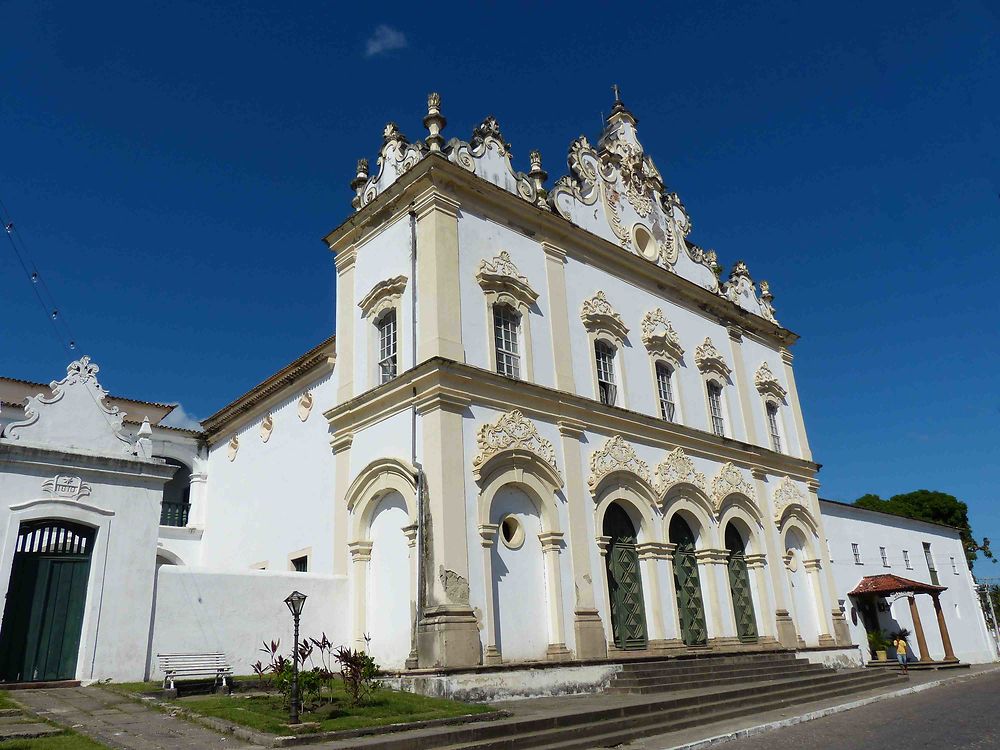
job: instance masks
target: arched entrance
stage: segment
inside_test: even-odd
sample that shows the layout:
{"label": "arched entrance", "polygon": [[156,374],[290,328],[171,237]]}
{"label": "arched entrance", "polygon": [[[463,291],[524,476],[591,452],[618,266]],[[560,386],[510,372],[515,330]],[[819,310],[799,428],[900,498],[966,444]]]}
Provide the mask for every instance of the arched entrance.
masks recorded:
{"label": "arched entrance", "polygon": [[370,534],[372,543],[367,601],[369,646],[370,652],[379,664],[388,667],[403,667],[410,651],[411,621],[410,604],[411,600],[409,568],[409,545],[403,529],[409,521],[406,503],[399,492],[391,491],[380,500],[372,515]]}
{"label": "arched entrance", "polygon": [[707,630],[702,596],[699,579],[699,570],[695,552],[695,537],[689,525],[680,515],[675,513],[669,524],[669,541],[676,545],[673,564],[677,602],[682,641],[687,645],[704,645],[707,641]]}
{"label": "arched entrance", "polygon": [[731,521],[725,529],[725,546],[729,553],[727,564],[729,581],[738,638],[743,642],[756,642],[758,638],[751,588],[745,557],[745,543],[741,534]]}
{"label": "arched entrance", "polygon": [[95,530],[90,527],[62,520],[46,519],[21,524],[17,538],[0,637],[0,681],[43,681],[75,678]]}
{"label": "arched entrance", "polygon": [[615,645],[622,649],[643,649],[647,647],[647,636],[642,584],[636,545],[637,537],[635,527],[625,510],[618,503],[610,503],[604,516],[603,533],[609,540],[606,558],[606,565],[612,627]]}

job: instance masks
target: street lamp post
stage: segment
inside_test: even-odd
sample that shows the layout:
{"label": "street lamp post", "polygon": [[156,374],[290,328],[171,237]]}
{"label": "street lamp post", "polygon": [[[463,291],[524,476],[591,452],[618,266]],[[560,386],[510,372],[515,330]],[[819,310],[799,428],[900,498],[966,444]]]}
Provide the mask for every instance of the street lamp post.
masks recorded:
{"label": "street lamp post", "polygon": [[296,724],[300,722],[299,713],[300,705],[298,683],[298,646],[300,618],[307,596],[297,591],[293,591],[284,601],[293,617],[294,628],[293,645],[293,669],[290,714],[290,724]]}

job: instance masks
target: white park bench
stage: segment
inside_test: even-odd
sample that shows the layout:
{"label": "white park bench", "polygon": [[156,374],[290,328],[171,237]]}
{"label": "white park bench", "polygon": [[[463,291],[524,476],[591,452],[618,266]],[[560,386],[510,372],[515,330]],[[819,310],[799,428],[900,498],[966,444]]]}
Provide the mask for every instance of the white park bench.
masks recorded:
{"label": "white park bench", "polygon": [[217,687],[221,679],[221,687],[228,687],[227,678],[232,675],[232,668],[228,663],[223,653],[209,652],[207,653],[161,653],[157,654],[159,666],[164,675],[164,681],[163,688],[175,690],[174,679],[179,679],[203,677],[213,677]]}

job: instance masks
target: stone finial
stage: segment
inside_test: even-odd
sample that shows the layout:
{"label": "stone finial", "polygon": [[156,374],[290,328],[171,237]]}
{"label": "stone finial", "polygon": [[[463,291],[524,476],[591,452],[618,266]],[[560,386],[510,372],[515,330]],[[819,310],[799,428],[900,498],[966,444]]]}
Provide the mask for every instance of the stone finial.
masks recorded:
{"label": "stone finial", "polygon": [[761,300],[769,304],[773,301],[773,296],[770,291],[769,286],[769,282],[765,280],[762,280],[759,285],[760,286]]}
{"label": "stone finial", "polygon": [[545,202],[546,191],[544,187],[544,182],[548,179],[548,174],[542,167],[540,150],[532,150],[529,155],[530,165],[530,170],[528,176],[533,182],[538,198],[538,202],[541,207]]}
{"label": "stone finial", "polygon": [[620,90],[617,84],[611,85],[614,93],[615,99],[611,112],[608,119],[610,122],[620,115],[628,117],[634,125],[636,121],[635,117],[624,104],[620,95]]}
{"label": "stone finial", "polygon": [[152,458],[152,444],[151,440],[152,432],[150,423],[148,417],[145,417],[137,433],[138,438],[134,446],[134,454],[142,458]]}
{"label": "stone finial", "polygon": [[447,123],[440,110],[441,99],[439,93],[433,92],[427,96],[427,113],[422,122],[429,132],[429,134],[425,140],[429,150],[433,152],[441,152],[444,139],[441,133]]}
{"label": "stone finial", "polygon": [[361,194],[364,186],[367,182],[369,175],[368,176],[369,163],[367,159],[363,158],[357,161],[357,169],[355,178],[351,181],[350,185],[351,189],[355,191],[356,195],[352,201],[352,206],[356,209],[360,209],[361,205]]}
{"label": "stone finial", "polygon": [[741,277],[745,277],[750,278],[748,267],[744,261],[738,260],[734,265],[730,274],[730,279],[735,279]]}

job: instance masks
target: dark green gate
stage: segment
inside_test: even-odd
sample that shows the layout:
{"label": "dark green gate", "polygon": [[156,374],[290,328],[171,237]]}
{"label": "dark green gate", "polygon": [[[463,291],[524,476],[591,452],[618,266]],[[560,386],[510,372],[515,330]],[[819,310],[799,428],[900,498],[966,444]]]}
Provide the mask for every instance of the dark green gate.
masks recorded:
{"label": "dark green gate", "polygon": [[94,533],[94,529],[69,522],[50,519],[21,524],[15,550],[0,636],[0,681],[11,682],[75,679]]}
{"label": "dark green gate", "polygon": [[698,565],[695,553],[695,539],[690,527],[679,515],[675,514],[671,520],[669,528],[669,540],[676,545],[673,562],[676,593],[682,640],[687,645],[704,645],[707,641],[707,630],[702,595],[700,587]]}
{"label": "dark green gate", "polygon": [[636,531],[628,515],[618,504],[612,503],[605,514],[603,528],[604,535],[610,538],[606,560],[612,626],[615,645],[622,649],[643,649],[647,647],[647,638],[641,578],[636,547]]}
{"label": "dark green gate", "polygon": [[743,642],[756,642],[758,638],[751,590],[745,555],[745,544],[737,529],[731,523],[726,527],[725,538],[726,548],[729,552],[727,567],[738,638]]}

